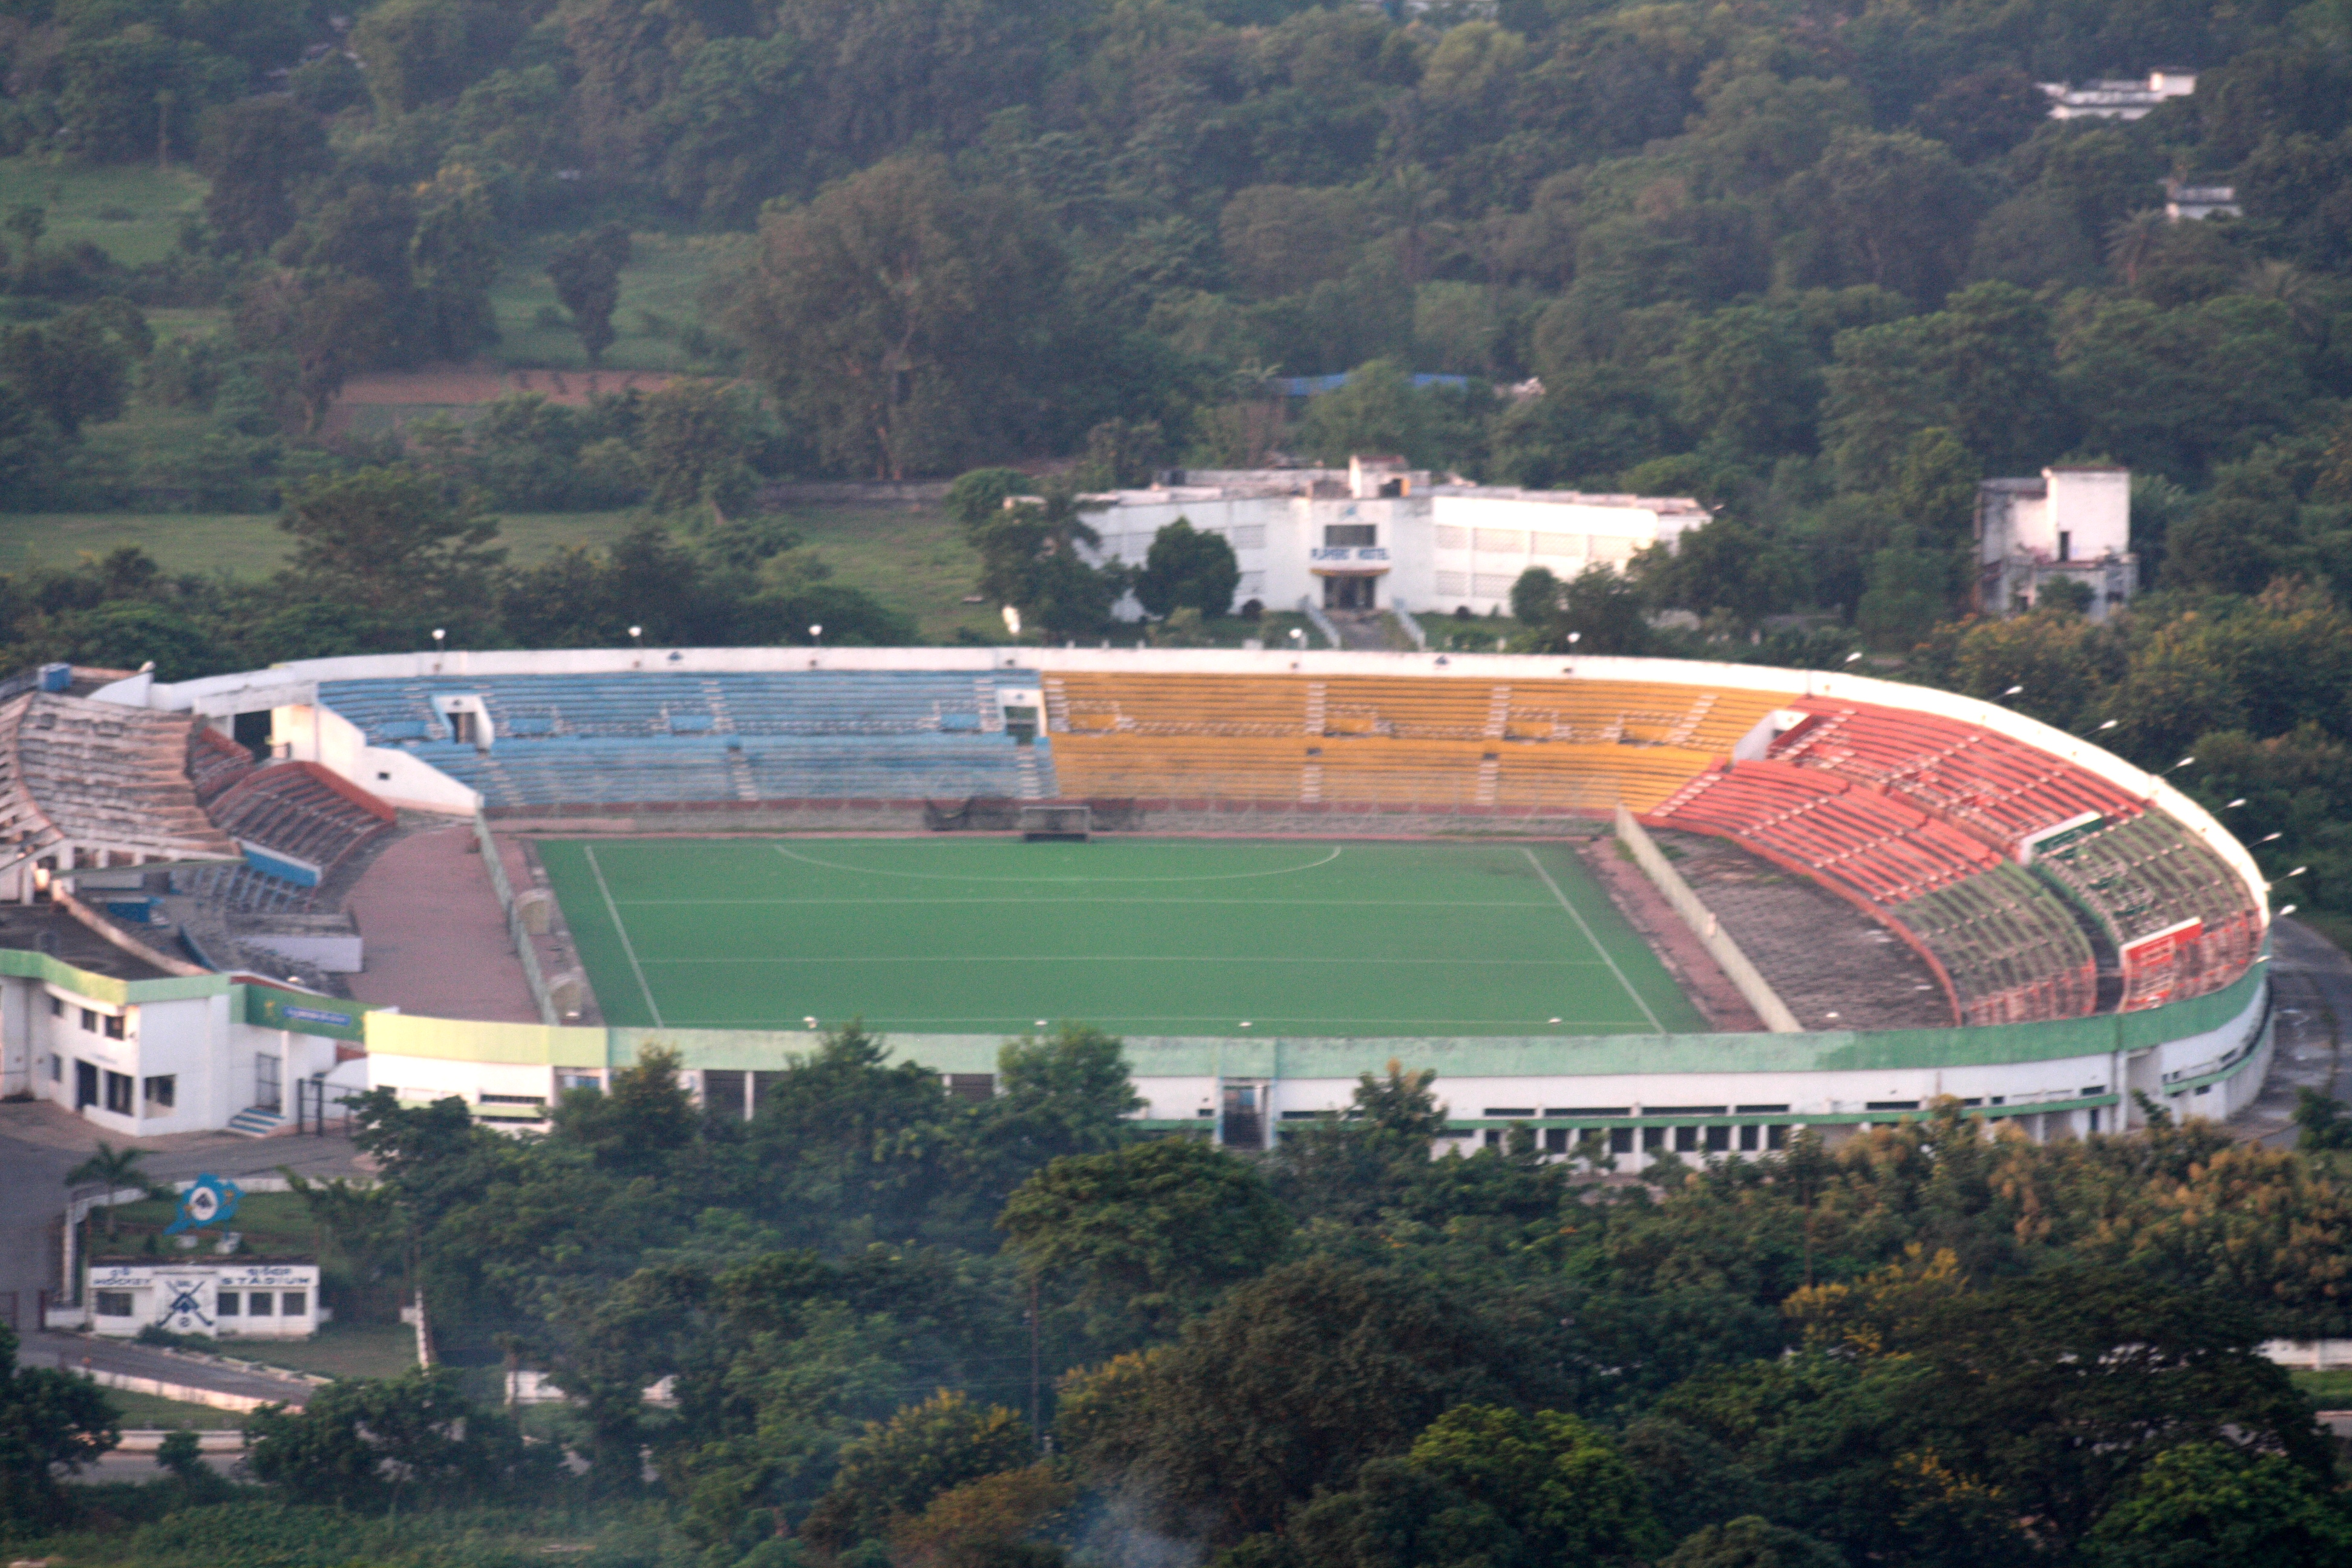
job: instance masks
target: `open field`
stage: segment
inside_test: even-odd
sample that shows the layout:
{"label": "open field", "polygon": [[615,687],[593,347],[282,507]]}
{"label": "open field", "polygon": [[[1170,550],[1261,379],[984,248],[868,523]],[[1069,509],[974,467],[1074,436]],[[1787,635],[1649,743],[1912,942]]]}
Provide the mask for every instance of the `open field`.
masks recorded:
{"label": "open field", "polygon": [[[603,368],[617,371],[681,371],[696,363],[679,341],[688,328],[698,324],[717,336],[716,323],[709,320],[704,298],[707,283],[740,266],[755,243],[749,235],[677,235],[635,233],[631,263],[621,272],[619,305],[613,319],[617,337],[603,356]],[[509,248],[490,293],[501,337],[489,354],[504,366],[583,370],[587,360],[568,321],[544,325],[541,310],[562,310],[545,268],[555,249],[568,236],[541,236],[523,239]]]}
{"label": "open field", "polygon": [[[170,573],[225,571],[236,577],[263,577],[285,566],[290,540],[278,529],[276,514],[165,513],[0,513],[0,572],[20,569],[31,556],[53,566],[71,565],[81,553],[102,554],[123,544],[139,544]],[[635,512],[502,513],[500,540],[516,563],[531,564],[567,544],[602,546],[624,535],[635,520]]]}
{"label": "open field", "polygon": [[415,1331],[410,1325],[395,1322],[345,1323],[337,1321],[325,1324],[314,1339],[304,1341],[224,1341],[223,1353],[280,1368],[335,1377],[394,1377],[416,1365]]}
{"label": "open field", "polygon": [[[0,211],[32,204],[47,209],[47,226],[40,243],[44,249],[92,241],[126,267],[160,259],[172,252],[183,222],[198,213],[209,183],[185,165],[162,172],[151,164],[87,165],[31,156],[0,159]],[[12,263],[16,254],[13,237],[7,245]]]}
{"label": "open field", "polygon": [[118,1413],[121,1427],[128,1430],[185,1428],[198,1430],[241,1430],[247,1417],[244,1413],[110,1388],[104,1394]]}
{"label": "open field", "polygon": [[1565,845],[1136,839],[1071,845],[992,839],[553,840],[541,852],[607,1021],[619,1025],[719,1028],[801,1027],[806,1016],[834,1026],[860,1015],[876,1030],[1018,1034],[1044,1020],[1083,1020],[1117,1032],[1146,1035],[1536,1036],[1698,1030],[1705,1022]]}

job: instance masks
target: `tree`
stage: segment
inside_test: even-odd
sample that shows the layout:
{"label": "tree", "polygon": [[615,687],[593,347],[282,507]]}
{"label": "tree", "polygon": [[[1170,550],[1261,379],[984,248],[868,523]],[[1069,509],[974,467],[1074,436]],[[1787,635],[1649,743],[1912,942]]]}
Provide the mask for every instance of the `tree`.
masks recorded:
{"label": "tree", "polygon": [[830,462],[887,478],[947,468],[971,451],[1016,449],[1039,426],[1038,413],[1053,402],[1038,391],[1068,373],[1045,353],[1065,314],[1063,261],[1042,216],[1029,198],[1001,188],[961,184],[936,157],[907,156],[878,163],[827,189],[808,205],[769,216],[734,319],[752,371],[771,385],[789,416],[813,430]]}
{"label": "tree", "polygon": [[624,1176],[655,1176],[666,1170],[677,1152],[693,1141],[698,1115],[680,1076],[680,1059],[676,1050],[646,1046],[635,1065],[613,1070],[607,1089],[583,1089],[569,1092],[554,1113],[554,1135],[588,1153],[597,1165]]}
{"label": "tree", "polygon": [[[1102,504],[1083,500],[1070,480],[1057,477],[1040,485],[1037,499],[1013,499],[1012,485],[1028,482],[1014,471],[983,469],[965,475],[958,483],[971,482],[961,495],[950,494],[950,508],[962,521],[963,535],[982,559],[979,591],[999,604],[1017,606],[1032,627],[1050,637],[1089,635],[1103,624],[1124,583],[1124,574],[1087,566],[1077,547],[1099,545],[1099,536],[1084,516]],[[983,503],[992,493],[1013,501],[991,509]]]}
{"label": "tree", "polygon": [[675,511],[701,502],[729,513],[742,509],[750,500],[756,479],[743,455],[751,441],[752,417],[742,395],[712,381],[680,378],[644,400],[640,421],[640,451],[654,508]]}
{"label": "tree", "polygon": [[2293,1119],[2301,1130],[2297,1147],[2315,1152],[2352,1149],[2352,1119],[2346,1118],[2342,1102],[2306,1088],[2299,1088]]}
{"label": "tree", "polygon": [[407,469],[365,467],[289,489],[279,528],[295,539],[291,572],[313,591],[333,594],[374,612],[449,609],[473,612],[486,601],[491,572],[503,561],[504,551],[489,547],[499,528],[495,519],[448,502],[430,480]]}
{"label": "tree", "polygon": [[91,1154],[67,1173],[65,1180],[68,1187],[87,1184],[100,1184],[105,1194],[101,1205],[107,1215],[107,1235],[110,1238],[116,1234],[115,1191],[131,1187],[147,1195],[157,1195],[158,1186],[143,1169],[145,1152],[126,1148],[119,1150],[100,1140]]}
{"label": "tree", "polygon": [[1281,1252],[1290,1224],[1262,1178],[1244,1162],[1194,1138],[1178,1135],[1096,1154],[1058,1158],[1013,1194],[999,1222],[1014,1254],[1031,1273],[1076,1275],[1078,1302],[1109,1332],[1126,1317],[1162,1333],[1206,1305],[1225,1287],[1262,1272]]}
{"label": "tree", "polygon": [[1679,349],[1682,425],[1697,437],[1713,437],[1738,453],[1766,456],[1805,450],[1811,446],[1820,388],[1817,364],[1801,325],[1792,313],[1758,305],[1720,310],[1696,321],[1685,333]]}
{"label": "tree", "polygon": [[1529,566],[1514,582],[1508,600],[1512,616],[1523,626],[1533,626],[1549,621],[1556,612],[1564,585],[1554,573],[1542,566]]}
{"label": "tree", "polygon": [[1181,607],[1191,607],[1212,618],[1229,613],[1241,575],[1231,544],[1220,534],[1194,531],[1188,519],[1181,517],[1156,531],[1133,591],[1148,614],[1163,617]]}
{"label": "tree", "polygon": [[118,1417],[101,1390],[92,1382],[61,1370],[17,1367],[18,1336],[7,1325],[0,1325],[0,1524],[30,1532],[58,1524],[66,1509],[58,1472],[74,1473],[115,1447],[120,1437]]}
{"label": "tree", "polygon": [[[1643,589],[1606,563],[1593,563],[1567,584],[1558,585],[1548,610],[1528,625],[1531,647],[1539,652],[1635,657],[1647,653],[1653,641]],[[1515,584],[1514,613],[1517,615],[1517,597]]]}
{"label": "tree", "polygon": [[982,1477],[939,1495],[918,1516],[901,1521],[890,1531],[895,1561],[914,1568],[1050,1568],[1066,1560],[1058,1546],[1029,1539],[1071,1504],[1076,1489],[1055,1474],[1053,1466],[1043,1464]]}
{"label": "tree", "polygon": [[1302,1568],[1368,1568],[1391,1563],[1483,1561],[1500,1568],[1536,1568],[1557,1563],[1599,1563],[1652,1557],[1665,1545],[1637,1475],[1602,1435],[1570,1414],[1465,1405],[1450,1410],[1421,1433],[1404,1457],[1372,1458],[1359,1471],[1350,1490],[1318,1497],[1290,1517],[1290,1554]]}
{"label": "tree", "polygon": [[2215,1568],[2312,1568],[2342,1562],[2352,1552],[2352,1510],[2329,1479],[2281,1455],[2252,1452],[2227,1441],[2183,1444],[2158,1454],[2091,1531],[2090,1562],[2116,1568],[2207,1565]]}
{"label": "tree", "polygon": [[390,296],[378,283],[363,278],[306,278],[286,273],[262,278],[247,290],[235,319],[239,343],[258,353],[282,357],[291,386],[280,386],[299,400],[306,431],[316,432],[350,374],[374,362],[394,342]]}
{"label": "tree", "polygon": [[843,1446],[835,1479],[801,1527],[801,1536],[824,1552],[836,1553],[857,1541],[887,1533],[894,1523],[922,1513],[940,1495],[979,1479],[1018,1468],[1034,1453],[1034,1440],[1026,1425],[1008,1407],[974,1405],[962,1393],[942,1389],[928,1401],[902,1407],[886,1423],[868,1423],[864,1436]]}
{"label": "tree", "polygon": [[427,191],[410,244],[410,273],[415,292],[421,348],[428,357],[464,361],[499,338],[488,293],[501,261],[494,236],[497,226],[491,195],[483,181],[461,166],[445,166]]}
{"label": "tree", "polygon": [[205,221],[229,247],[244,253],[266,249],[293,228],[297,216],[292,195],[297,184],[324,172],[330,162],[324,131],[317,116],[289,99],[258,99],[210,110],[202,121],[198,163],[210,183],[204,205]]}
{"label": "tree", "polygon": [[247,1466],[256,1479],[301,1503],[397,1507],[404,1494],[430,1498],[437,1503],[462,1499],[486,1499],[549,1484],[561,1465],[551,1446],[527,1446],[510,1416],[477,1405],[465,1396],[454,1368],[415,1369],[395,1379],[341,1379],[315,1392],[304,1406],[264,1405],[248,1420]]}
{"label": "tree", "polygon": [[1904,294],[1924,308],[1942,300],[1950,288],[1979,204],[1972,184],[1945,147],[1907,132],[1882,133],[1848,128],[1837,132],[1819,163],[1790,184],[1791,199],[1813,222],[1824,282],[1864,282]]}
{"label": "tree", "polygon": [[111,298],[71,310],[44,327],[18,326],[0,336],[0,378],[68,437],[77,437],[84,422],[107,422],[120,416],[126,404],[131,364],[152,351],[152,335],[143,316],[124,300]]}
{"label": "tree", "polygon": [[11,210],[6,220],[6,226],[18,239],[20,246],[17,268],[20,286],[29,287],[35,276],[38,241],[46,231],[47,223],[47,208],[36,203],[21,203]]}
{"label": "tree", "polygon": [[1776,1525],[1759,1516],[1747,1515],[1704,1528],[1686,1539],[1662,1562],[1661,1568],[1846,1568],[1846,1558],[1834,1549],[1803,1532]]}
{"label": "tree", "polygon": [[1290,1507],[1320,1489],[1343,1489],[1368,1458],[1403,1452],[1420,1431],[1457,1404],[1546,1400],[1553,1376],[1546,1363],[1486,1320],[1475,1298],[1437,1282],[1318,1257],[1280,1267],[1237,1289],[1174,1342],[1070,1379],[1062,1398],[1076,1456],[1104,1478],[1132,1486],[1155,1522],[1188,1521],[1220,1544],[1279,1527]]}
{"label": "tree", "polygon": [[1359,1225],[1390,1205],[1402,1202],[1405,1189],[1426,1172],[1433,1142],[1444,1132],[1448,1114],[1432,1092],[1434,1069],[1409,1071],[1391,1059],[1384,1077],[1361,1074],[1346,1110],[1288,1128],[1270,1161],[1275,1189],[1292,1211],[1306,1219],[1327,1218]]}
{"label": "tree", "polygon": [[620,273],[632,258],[631,235],[626,226],[614,219],[568,241],[558,248],[546,269],[562,304],[570,314],[591,367],[600,364],[603,353],[616,337],[611,321],[618,303]]}

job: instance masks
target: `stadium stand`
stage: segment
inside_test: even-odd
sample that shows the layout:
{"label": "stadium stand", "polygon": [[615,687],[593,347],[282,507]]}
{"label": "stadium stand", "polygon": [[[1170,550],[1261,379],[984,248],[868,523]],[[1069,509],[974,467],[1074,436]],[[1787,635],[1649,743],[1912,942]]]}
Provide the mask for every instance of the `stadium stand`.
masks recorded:
{"label": "stadium stand", "polygon": [[1511,683],[1349,677],[1138,676],[1077,671],[1044,679],[1049,729],[1057,736],[1057,776],[1071,795],[1137,798],[1273,800],[1435,809],[1607,811],[1621,802],[1645,811],[1721,756],[1785,699],[1773,694],[1722,693],[1658,683],[1556,680]]}
{"label": "stadium stand", "polygon": [[1948,983],[1959,1020],[1969,1025],[2041,1020],[2082,1016],[2095,1009],[2098,966],[2089,941],[2065,908],[2023,869],[2002,863],[1897,905],[1891,911],[1900,925],[1920,942]]}
{"label": "stadium stand", "polygon": [[2126,1012],[2216,990],[2234,980],[2258,954],[2262,923],[2242,883],[2221,858],[2180,825],[2159,813],[2148,812],[2084,832],[2036,855],[2034,868],[2063,887],[2100,922],[2117,948],[2123,987],[2120,1007]]}
{"label": "stadium stand", "polygon": [[[373,744],[397,746],[481,793],[488,806],[818,799],[906,799],[989,795],[1042,799],[1055,791],[1050,745],[1021,746],[1004,731],[994,678],[966,673],[812,671],[804,674],[647,674],[516,676],[467,680],[363,680],[321,683],[320,700],[360,727]],[[467,742],[434,700],[476,699],[489,721],[484,744]]]}
{"label": "stadium stand", "polygon": [[199,803],[208,807],[220,795],[253,771],[257,764],[249,750],[209,725],[198,725],[190,731],[186,771]]}
{"label": "stadium stand", "polygon": [[390,830],[397,817],[393,808],[318,763],[291,761],[252,771],[210,803],[208,810],[216,826],[242,845],[249,844],[316,868],[320,881],[361,849]]}
{"label": "stadium stand", "polygon": [[1792,705],[1809,718],[1780,737],[1769,752],[1770,759],[1823,771],[1892,793],[2005,850],[2034,833],[2092,812],[2111,819],[2136,816],[2146,804],[2087,770],[1981,728],[1930,715],[1858,704],[1807,701]]}
{"label": "stadium stand", "polygon": [[1659,825],[1718,832],[1759,854],[1817,875],[1875,904],[1889,906],[1922,896],[1999,863],[1999,855],[1970,837],[1935,820],[1904,802],[1819,772],[1782,763],[1763,762],[1726,766],[1695,777],[1648,815]]}
{"label": "stadium stand", "polygon": [[145,861],[235,858],[237,849],[205,816],[189,775],[194,719],[185,714],[138,710],[66,694],[32,691],[0,704],[0,836],[33,851],[53,851],[59,866],[122,865]]}

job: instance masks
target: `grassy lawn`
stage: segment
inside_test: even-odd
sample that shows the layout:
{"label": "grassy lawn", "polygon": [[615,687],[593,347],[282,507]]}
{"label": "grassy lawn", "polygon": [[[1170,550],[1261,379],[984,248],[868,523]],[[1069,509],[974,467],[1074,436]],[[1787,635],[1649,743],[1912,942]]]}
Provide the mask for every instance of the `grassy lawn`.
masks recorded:
{"label": "grassy lawn", "polygon": [[[687,369],[694,363],[677,341],[687,327],[698,324],[715,332],[702,297],[709,279],[739,267],[751,253],[754,241],[749,235],[670,235],[640,232],[633,237],[633,259],[622,273],[619,306],[613,320],[618,336],[604,355],[603,365],[613,370],[671,371]],[[552,252],[569,236],[541,236],[523,240],[509,250],[490,293],[502,340],[489,351],[499,363],[512,368],[585,369],[586,358],[567,320],[550,324],[541,312],[561,310],[545,269]]]}
{"label": "grassy lawn", "polygon": [[2296,1388],[2323,1409],[2352,1409],[2352,1368],[2339,1368],[2322,1371],[2291,1370],[2289,1374]]}
{"label": "grassy lawn", "polygon": [[[16,570],[33,556],[50,565],[70,565],[82,553],[100,555],[122,544],[141,545],[169,573],[224,571],[239,577],[263,577],[285,566],[289,539],[277,528],[277,514],[140,513],[0,513],[0,571]],[[605,545],[623,535],[635,520],[634,512],[501,514],[501,541],[517,564],[532,564],[566,544]]]}
{"label": "grassy lawn", "polygon": [[[244,1236],[243,1250],[252,1255],[312,1251],[317,1246],[318,1230],[299,1195],[290,1193],[245,1194],[228,1227]],[[111,1246],[104,1240],[102,1210],[96,1223],[100,1235],[95,1246],[101,1250],[142,1251],[147,1236],[159,1233],[176,1216],[176,1201],[152,1199],[121,1205],[114,1211],[120,1235]],[[218,1235],[215,1229],[200,1232],[207,1247]],[[158,1243],[167,1253],[174,1249],[172,1239]]]}
{"label": "grassy lawn", "polygon": [[247,1418],[244,1413],[110,1388],[104,1395],[118,1413],[121,1426],[127,1430],[184,1428],[202,1430],[241,1430]]}
{"label": "grassy lawn", "polygon": [[336,1377],[393,1377],[416,1365],[415,1331],[405,1323],[354,1323],[329,1322],[310,1341],[224,1341],[222,1353],[284,1369]]}
{"label": "grassy lawn", "polygon": [[829,507],[790,513],[789,522],[812,550],[833,569],[835,581],[866,591],[890,607],[915,618],[922,642],[938,645],[953,641],[959,628],[1002,641],[1004,628],[993,605],[962,604],[979,573],[979,561],[944,513],[928,508],[902,507]]}
{"label": "grassy lawn", "polygon": [[[40,243],[44,248],[90,240],[126,266],[162,259],[173,248],[182,222],[197,213],[209,184],[186,166],[161,172],[151,164],[89,166],[30,156],[0,159],[0,211],[30,203],[47,208],[47,226]],[[15,258],[15,241],[9,239],[10,256]]]}
{"label": "grassy lawn", "polygon": [[1515,638],[1523,630],[1519,623],[1508,616],[1475,616],[1459,620],[1449,612],[1441,614],[1418,614],[1413,617],[1420,623],[1433,651],[1497,651],[1495,640]]}

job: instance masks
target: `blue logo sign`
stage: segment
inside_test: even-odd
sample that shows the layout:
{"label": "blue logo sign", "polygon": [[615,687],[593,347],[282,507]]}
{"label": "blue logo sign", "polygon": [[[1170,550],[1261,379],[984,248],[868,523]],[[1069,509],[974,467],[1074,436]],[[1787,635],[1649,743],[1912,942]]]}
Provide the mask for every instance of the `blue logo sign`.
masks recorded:
{"label": "blue logo sign", "polygon": [[165,1230],[165,1235],[175,1235],[204,1226],[226,1223],[235,1215],[241,1197],[241,1188],[214,1174],[204,1173],[182,1197],[178,1215]]}

